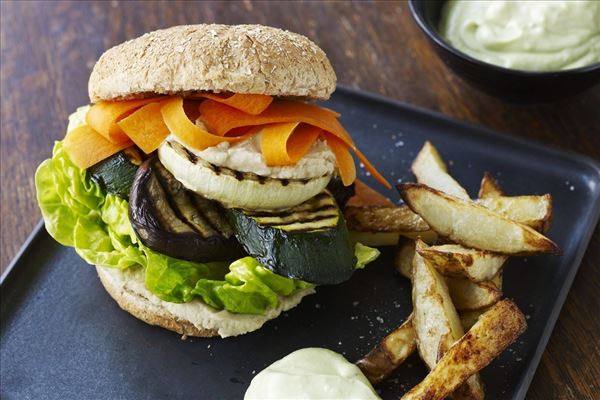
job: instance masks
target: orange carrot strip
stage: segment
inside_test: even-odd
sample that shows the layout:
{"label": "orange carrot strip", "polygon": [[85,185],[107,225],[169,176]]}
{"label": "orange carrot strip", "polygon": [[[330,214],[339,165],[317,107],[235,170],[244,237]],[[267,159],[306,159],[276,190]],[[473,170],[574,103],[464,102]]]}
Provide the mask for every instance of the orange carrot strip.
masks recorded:
{"label": "orange carrot strip", "polygon": [[307,103],[287,100],[276,100],[263,112],[259,115],[253,116],[211,100],[206,100],[199,105],[201,116],[210,130],[219,135],[224,135],[232,129],[244,126],[261,125],[276,123],[303,122],[318,127],[339,137],[349,146],[353,145],[352,139],[338,121],[336,112]]}
{"label": "orange carrot strip", "polygon": [[391,189],[391,184],[380,174],[359,149],[354,146],[352,149],[355,153],[360,161],[364,164],[366,170],[370,172],[375,179],[382,184],[388,189]]}
{"label": "orange carrot strip", "polygon": [[83,125],[68,132],[63,142],[63,147],[69,156],[72,162],[81,169],[85,169],[134,144],[129,140],[119,143],[114,143],[108,140],[93,129],[87,125]]}
{"label": "orange carrot strip", "polygon": [[300,159],[304,157],[317,140],[321,133],[323,133],[322,129],[306,124],[300,124],[289,138],[287,142],[287,152],[293,164],[297,163]]}
{"label": "orange carrot strip", "polygon": [[381,183],[387,188],[391,188],[390,184],[372,165],[355,145],[350,136],[337,119],[338,114],[328,109],[305,103],[287,100],[275,100],[262,114],[255,116],[249,115],[227,106],[210,100],[206,100],[200,104],[201,117],[208,127],[218,135],[224,135],[230,130],[244,126],[260,125],[276,123],[282,123],[301,122],[318,127],[336,136],[348,147],[352,149],[368,171]]}
{"label": "orange carrot strip", "polygon": [[394,207],[395,205],[392,201],[387,198],[364,183],[358,178],[355,182],[355,195],[348,200],[347,206],[355,206],[359,207],[372,206],[388,206]]}
{"label": "orange carrot strip", "polygon": [[117,123],[123,131],[135,144],[147,154],[151,153],[158,148],[169,134],[169,130],[162,117],[161,110],[164,102],[156,102],[147,104],[137,110]]}
{"label": "orange carrot strip", "polygon": [[292,122],[290,123],[279,123],[267,125],[262,129],[260,147],[261,145],[261,152],[267,165],[272,166],[277,166],[288,165],[293,163],[287,151],[287,143],[289,138],[300,123],[298,122]]}
{"label": "orange carrot strip", "polygon": [[295,164],[305,155],[315,142],[322,131],[321,129],[313,126],[295,122],[297,123],[283,123],[266,125],[261,132],[261,151],[268,166],[278,166]]}
{"label": "orange carrot strip", "polygon": [[186,116],[183,106],[183,99],[178,97],[165,101],[161,109],[161,113],[164,121],[170,132],[172,133],[185,144],[190,147],[199,150],[203,150],[209,147],[214,146],[224,141],[231,142],[235,142],[247,137],[246,135],[235,137],[228,137],[213,135],[195,124]]}
{"label": "orange carrot strip", "polygon": [[273,100],[271,96],[259,94],[234,94],[228,97],[224,97],[220,95],[207,93],[203,93],[199,96],[224,104],[251,115],[257,115],[263,112],[270,105]]}
{"label": "orange carrot strip", "polygon": [[97,103],[90,108],[86,115],[86,123],[93,129],[112,142],[117,143],[129,140],[117,123],[118,121],[143,105],[160,100],[162,99],[154,97],[145,99],[134,100],[116,101],[101,102]]}
{"label": "orange carrot strip", "polygon": [[334,135],[329,133],[323,133],[328,146],[332,151],[335,156],[339,174],[345,187],[349,186],[356,180],[356,170],[353,158],[344,142]]}

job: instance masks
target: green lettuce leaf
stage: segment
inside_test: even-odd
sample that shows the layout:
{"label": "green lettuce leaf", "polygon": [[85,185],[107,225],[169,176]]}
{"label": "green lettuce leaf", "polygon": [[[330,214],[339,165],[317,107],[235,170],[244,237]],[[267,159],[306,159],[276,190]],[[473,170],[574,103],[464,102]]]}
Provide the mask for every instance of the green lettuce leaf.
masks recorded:
{"label": "green lettuce leaf", "polygon": [[[176,259],[156,252],[139,243],[129,221],[127,201],[111,194],[106,194],[90,179],[85,170],[81,170],[70,161],[60,142],[56,142],[52,158],[43,162],[36,172],[35,181],[38,201],[47,231],[61,244],[74,247],[77,253],[90,264],[122,269],[137,266],[145,267],[145,284],[148,290],[164,301],[179,303],[188,302],[197,297],[210,306],[236,313],[263,314],[268,308],[278,306],[280,296],[288,296],[300,290],[312,287],[311,284],[277,275],[264,267],[251,257],[246,257],[231,263],[223,262],[199,263]],[[378,250],[357,243],[355,250],[357,259],[357,268],[362,268],[378,256]]]}
{"label": "green lettuce leaf", "polygon": [[371,262],[378,258],[380,252],[378,249],[369,247],[357,242],[355,245],[355,255],[357,260],[356,265],[356,269],[361,269]]}

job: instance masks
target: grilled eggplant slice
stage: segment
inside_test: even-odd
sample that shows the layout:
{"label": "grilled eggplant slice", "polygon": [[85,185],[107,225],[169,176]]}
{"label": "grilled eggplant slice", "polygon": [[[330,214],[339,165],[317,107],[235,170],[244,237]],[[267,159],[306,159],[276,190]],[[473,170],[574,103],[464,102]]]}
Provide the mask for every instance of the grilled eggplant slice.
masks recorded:
{"label": "grilled eggplant slice", "polygon": [[137,236],[144,245],[163,254],[182,259],[200,262],[230,260],[245,256],[243,249],[236,239],[232,228],[228,222],[223,209],[216,203],[187,190],[165,169],[157,158],[153,157],[142,164],[139,169],[133,184],[129,206],[130,220]]}
{"label": "grilled eggplant slice", "polygon": [[317,284],[336,284],[347,280],[353,273],[356,260],[344,219],[332,195],[326,191],[305,202],[288,210],[274,213],[245,211],[238,209],[228,209],[228,215],[237,237],[249,254],[259,260],[263,265],[277,274]]}
{"label": "grilled eggplant slice", "polygon": [[105,191],[125,199],[128,199],[135,175],[139,166],[143,161],[141,153],[134,147],[130,147],[112,156],[89,168],[90,177],[95,182]]}

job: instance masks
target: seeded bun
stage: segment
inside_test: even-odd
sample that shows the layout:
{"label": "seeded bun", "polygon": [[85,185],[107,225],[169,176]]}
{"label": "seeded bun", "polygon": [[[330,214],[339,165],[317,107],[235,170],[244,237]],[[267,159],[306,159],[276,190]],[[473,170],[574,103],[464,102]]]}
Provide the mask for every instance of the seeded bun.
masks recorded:
{"label": "seeded bun", "polygon": [[159,326],[186,336],[205,337],[219,336],[224,337],[240,335],[259,329],[266,322],[277,317],[283,312],[295,307],[305,295],[314,293],[314,289],[304,289],[290,296],[280,298],[280,303],[277,307],[269,309],[264,315],[234,314],[224,310],[217,310],[196,299],[188,303],[179,304],[162,301],[145,288],[144,274],[141,268],[121,270],[107,267],[96,266],[97,273],[105,289],[121,308],[146,323]]}
{"label": "seeded bun", "polygon": [[96,63],[91,74],[88,87],[91,102],[144,97],[159,94],[181,94],[186,95],[201,91],[258,94],[326,100],[335,89],[336,76],[326,55],[317,45],[304,36],[275,28],[258,25],[233,25],[202,24],[177,26],[148,33],[107,50]]}

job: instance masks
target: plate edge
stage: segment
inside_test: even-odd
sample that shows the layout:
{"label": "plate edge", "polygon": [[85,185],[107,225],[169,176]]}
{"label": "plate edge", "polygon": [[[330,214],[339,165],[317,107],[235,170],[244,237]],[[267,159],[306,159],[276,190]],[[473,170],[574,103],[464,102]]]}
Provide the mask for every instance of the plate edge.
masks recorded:
{"label": "plate edge", "polygon": [[20,261],[24,256],[32,242],[37,238],[44,229],[44,223],[43,219],[40,219],[19,249],[0,277],[0,288],[4,288],[3,287],[9,275],[14,268]]}

